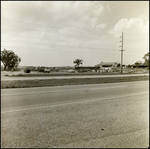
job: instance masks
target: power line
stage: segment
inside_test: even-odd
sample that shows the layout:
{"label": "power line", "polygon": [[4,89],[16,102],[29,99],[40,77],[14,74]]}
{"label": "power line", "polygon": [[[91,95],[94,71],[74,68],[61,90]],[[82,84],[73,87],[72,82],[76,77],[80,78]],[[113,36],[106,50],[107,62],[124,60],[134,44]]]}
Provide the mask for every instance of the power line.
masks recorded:
{"label": "power line", "polygon": [[132,46],[138,45],[137,44],[144,47],[146,45],[139,43],[141,44],[137,43],[134,43],[130,40],[127,39],[126,41],[131,42],[132,42],[132,43],[132,44],[136,44]]}
{"label": "power line", "polygon": [[134,43],[132,43],[136,45],[131,45],[129,44],[125,46],[128,47],[128,46],[131,47],[140,46],[144,48],[149,48],[147,46],[143,47],[145,46],[139,44]]}
{"label": "power line", "polygon": [[[40,25],[40,24],[34,24],[35,23],[23,22],[24,21],[12,20],[12,19],[8,19],[8,18],[1,18],[6,20],[10,20],[10,21],[16,21],[16,22],[27,23],[27,24],[38,25],[45,27],[55,28],[55,30],[60,29],[62,28],[50,27],[50,26]],[[84,36],[76,36],[76,35],[70,35],[70,34],[61,34],[61,35],[69,35],[69,36],[75,36],[75,37],[91,38],[91,39],[97,39],[98,38],[84,37]],[[35,29],[31,29],[31,28],[24,28],[25,29],[35,30]],[[56,41],[66,42],[66,41],[56,40]],[[43,30],[36,30],[36,31],[43,31]],[[16,27],[16,28],[22,28],[23,29],[22,27]],[[67,30],[70,30],[73,31],[73,30],[70,29],[67,29]],[[16,10],[11,10],[11,11],[16,11],[17,12]],[[90,45],[95,45],[95,44],[90,44]],[[26,13],[26,12],[22,12],[22,13]],[[11,27],[14,27],[14,26],[11,26]],[[95,34],[95,35],[98,35],[98,34]],[[54,40],[54,39],[51,39],[51,40]],[[85,44],[88,44],[88,43],[85,43]],[[132,45],[129,45],[129,46],[132,46]],[[27,14],[29,14],[28,12]],[[29,39],[30,37],[28,37]],[[32,37],[35,38],[35,37]],[[44,17],[44,16],[43,16]],[[5,26],[6,26],[6,25]],[[8,25],[7,26],[8,26]],[[76,30],[77,31],[77,30]],[[93,34],[94,35],[94,34]],[[98,39],[99,40],[99,39]],[[67,41],[68,42],[68,41]],[[76,43],[76,42],[75,42]]]}
{"label": "power line", "polygon": [[[21,29],[29,29],[29,30],[42,31],[43,32],[43,30],[38,30],[39,29],[23,28],[23,27],[16,27],[16,26],[4,25],[9,27],[21,28]],[[84,37],[84,36],[77,36],[75,35],[75,37],[81,37],[81,38],[83,37],[83,38],[91,38],[91,39],[97,39],[98,38]],[[37,37],[28,37],[28,36],[22,36],[22,37],[28,37],[28,38],[37,38]],[[74,35],[70,35],[70,34],[61,34],[61,35],[69,35],[69,36],[74,36]],[[51,39],[51,40],[62,41],[62,40]],[[95,44],[90,44],[90,45],[95,45]],[[136,43],[132,43],[132,44],[136,44],[137,45]],[[105,40],[99,39],[103,41]],[[109,41],[109,42],[113,42],[113,41]],[[144,47],[143,45],[139,45]],[[15,35],[15,36],[18,36],[18,35]],[[129,46],[132,46],[132,45],[129,45]],[[46,37],[48,37],[47,35]],[[40,38],[38,38],[39,40]],[[41,38],[44,39],[44,38]],[[3,25],[2,25],[3,26]],[[106,40],[105,41],[106,41]],[[128,40],[129,41],[129,40]],[[63,42],[64,42],[64,41]],[[134,46],[134,45],[133,45]]]}
{"label": "power line", "polygon": [[[33,15],[33,14],[25,12],[13,10],[6,7],[0,7],[11,11],[13,11],[18,12],[26,14]],[[44,15],[39,15],[37,16],[42,16],[44,18],[48,18],[49,20],[49,17],[45,17]],[[72,24],[74,23],[69,23],[67,21],[68,24]],[[65,23],[67,22],[64,20],[60,20],[63,21],[65,21]],[[95,35],[100,35],[98,34],[92,34]],[[57,27],[53,27],[51,28],[55,28]],[[80,31],[85,32],[83,30]],[[61,28],[56,28],[59,29]],[[35,15],[34,14],[34,16],[35,16]],[[69,28],[69,30],[70,30],[70,29]],[[76,31],[76,30],[75,29],[75,31]]]}
{"label": "power line", "polygon": [[[102,45],[94,44],[82,42],[81,41],[79,42],[76,41],[76,42],[75,41],[63,40],[52,39],[44,38],[33,37],[29,36],[31,37],[27,36],[20,36],[20,34],[19,37],[20,37],[34,38],[35,40],[35,38],[44,40],[48,40],[51,41],[52,40],[57,41],[64,42],[78,43],[85,44],[99,46],[104,46]],[[18,35],[11,35],[14,36],[18,36]],[[107,45],[108,45],[108,43],[106,43]],[[112,46],[111,45],[111,47],[112,47]],[[114,47],[115,47],[115,46],[114,45]],[[108,46],[107,46],[107,47],[108,47]]]}
{"label": "power line", "polygon": [[[37,24],[26,22],[15,20],[10,19],[6,18],[0,18],[2,19],[9,20],[17,22],[25,23],[35,25],[39,25],[44,27],[55,28],[55,30],[61,29],[65,29],[63,28],[59,28],[47,26],[39,24]],[[69,29],[67,27],[68,32],[70,30],[70,31],[79,32],[78,30],[80,29],[77,30]],[[81,30],[80,30],[80,32],[86,32]],[[91,34],[94,35],[100,35],[98,34]]]}
{"label": "power line", "polygon": [[6,18],[1,18],[1,19],[13,21],[18,22],[29,24],[34,25],[39,25],[40,26],[53,28],[56,30],[57,28],[57,30],[62,28],[59,28],[48,26],[37,24],[26,22],[21,21],[17,20],[10,19]]}
{"label": "power line", "polygon": [[45,30],[40,30],[28,28],[19,27],[7,25],[0,25],[6,27],[6,26],[9,27],[13,27],[17,28],[26,29],[38,31],[42,31],[43,32]]}
{"label": "power line", "polygon": [[[11,48],[19,48],[19,49],[32,49],[33,50],[35,49],[35,47],[34,48],[29,48],[28,46],[27,48],[24,47],[9,46],[9,47],[11,47]],[[81,52],[81,53],[91,53],[92,52],[92,53],[95,53],[95,51],[93,52],[93,51],[85,52],[86,51],[82,52],[82,51],[73,51],[73,52],[78,52],[79,53]],[[127,53],[135,53],[135,51],[133,51],[129,49],[129,51],[126,51]],[[103,49],[96,50],[95,48],[94,50],[98,51],[98,52],[103,53],[102,51],[103,51]],[[107,51],[110,50],[113,52],[116,51],[115,49],[107,49]],[[70,47],[66,47],[66,46],[64,47],[63,46],[57,46],[57,47],[61,47],[61,48],[70,48]],[[143,54],[143,52],[138,52],[136,51],[136,54],[140,54],[140,53]],[[48,46],[48,47],[56,47],[56,46]],[[72,52],[72,50],[71,51],[65,51],[65,52]],[[51,51],[58,51],[58,50],[51,50]],[[0,46],[5,48],[6,46]],[[88,49],[91,49],[91,48],[88,48]],[[24,43],[25,45],[26,43]],[[74,48],[76,48],[75,46]],[[115,53],[114,55],[116,55]],[[37,47],[36,47],[37,50]],[[85,49],[86,50],[87,48]],[[105,49],[106,52],[106,49]],[[42,46],[43,46],[43,45]],[[8,47],[8,46],[7,46]],[[78,47],[77,48],[78,48]],[[54,49],[54,48],[53,49]],[[83,48],[82,49],[83,49]],[[60,52],[60,51],[59,51]],[[98,53],[99,54],[99,53]]]}
{"label": "power line", "polygon": [[[52,27],[38,24],[34,24],[32,23],[26,22],[15,20],[10,19],[6,18],[1,18],[4,19],[14,21],[19,22],[31,24],[36,25],[40,25],[41,26],[53,28],[58,29],[62,29],[57,27]],[[77,32],[79,30],[66,29],[69,30]],[[20,13],[24,13],[32,15],[29,13],[23,12]],[[92,32],[92,35],[100,35],[98,34],[93,34]],[[16,10],[10,10],[12,11],[16,11],[17,12]],[[92,38],[90,37],[84,37],[87,38]],[[5,8],[8,10],[9,10],[11,9]],[[42,16],[43,17],[47,18],[48,17]],[[83,32],[84,32],[86,31],[80,30]],[[65,35],[70,35],[68,34],[67,34]],[[17,11],[19,12],[21,11]],[[3,7],[2,6],[2,8],[3,8]]]}
{"label": "power line", "polygon": [[[62,34],[57,31],[58,34],[61,35],[74,36],[74,37],[87,38],[96,40],[100,40],[98,38],[94,38],[90,37],[80,36],[68,34],[63,34],[65,33]],[[19,27],[7,25],[2,25],[4,24],[0,25],[6,27],[11,27],[25,29],[34,30],[40,32],[46,31],[44,30],[33,29],[29,28]],[[48,31],[46,32],[50,32],[52,31]],[[101,40],[102,40],[102,39],[101,38]]]}
{"label": "power line", "polygon": [[[56,30],[61,29],[63,28],[60,28],[56,27],[58,28],[49,26],[38,24],[32,23],[20,21],[21,20],[16,20],[5,18],[1,18],[1,19],[13,21],[18,22],[25,23],[33,25],[37,25],[45,27],[54,28]],[[81,30],[80,31],[78,30],[69,29],[67,28],[68,31],[81,32],[86,32]],[[97,34],[92,34],[95,35],[99,35]]]}
{"label": "power line", "polygon": [[[35,44],[31,44],[26,42],[26,43],[17,42],[7,41],[0,41],[3,42],[15,43],[20,44],[33,45],[47,46],[52,47],[59,47],[72,48],[78,48],[91,49],[96,49],[94,50],[98,49],[101,50],[103,49],[100,49],[100,47],[99,48],[95,48],[89,47],[91,48],[85,47],[81,47],[79,46],[75,47],[71,46],[71,47],[66,46],[68,47],[64,46],[60,45],[61,46],[57,45],[56,46],[54,45],[47,45]],[[103,47],[101,47],[101,48],[105,48]],[[107,46],[106,48],[108,49]],[[111,50],[110,48],[109,50]],[[111,45],[111,47],[112,47],[112,46]]]}
{"label": "power line", "polygon": [[[5,41],[1,41],[1,42],[5,42],[14,43],[21,44],[32,45],[36,46],[34,45],[38,46],[37,45],[43,46],[54,47],[70,48],[77,48],[88,49],[92,49],[100,51],[98,50],[105,50],[103,49],[108,50],[113,50],[115,49],[106,48],[109,46],[100,46],[97,48],[89,47],[85,47],[77,46],[79,47],[69,46],[71,47],[60,45],[44,45],[42,44],[43,45],[39,44],[35,43],[37,44],[32,44],[31,42],[31,44],[27,42],[23,43],[19,42]],[[129,49],[125,52],[132,52],[132,50],[135,54],[135,52],[137,53],[137,51],[135,51],[133,49]],[[142,52],[138,52],[139,53],[144,53]]]}
{"label": "power line", "polygon": [[[89,51],[87,52],[83,51],[85,52],[79,51],[70,51],[62,50],[64,51],[58,50],[48,50],[42,49],[42,52],[44,50],[48,52],[50,51],[59,52],[64,52],[62,53],[67,52],[73,52],[82,53],[87,54],[85,53],[99,54],[99,52],[102,54],[107,54],[107,55],[111,52],[100,52],[102,51],[97,52]],[[20,50],[20,47],[17,47],[9,46],[9,48],[19,48]],[[32,49],[33,50],[32,48],[27,48],[23,47],[23,48],[21,46],[21,49]],[[5,46],[0,46],[2,47],[6,49]],[[112,55],[117,55],[113,53],[112,53]],[[35,49],[34,47],[34,51],[35,50],[37,50],[37,48]],[[41,49],[40,48],[40,50],[41,50]]]}
{"label": "power line", "polygon": [[[41,25],[41,24],[33,24],[33,23],[29,23],[29,22],[23,22],[24,21],[12,20],[12,19],[8,19],[8,18],[1,18],[6,20],[11,20],[11,21],[22,22],[23,23],[33,24],[33,25],[40,25],[40,26],[44,26],[45,27],[55,28],[55,31],[56,29],[62,29],[57,27],[45,26],[45,25]],[[6,9],[8,11],[9,10],[9,11],[15,11],[15,12],[24,13],[24,14],[34,15],[30,13],[27,13],[28,12],[16,11],[16,10],[13,10],[7,7],[5,7],[4,6],[0,8],[3,8]],[[48,18],[49,19],[48,17],[45,17],[44,15],[38,15],[38,16],[42,16],[43,18]],[[78,30],[67,29],[68,30],[74,31],[77,32]],[[73,36],[68,34],[64,34],[65,35]],[[93,34],[93,35],[99,35],[99,34]],[[85,38],[91,38],[91,37],[85,37]],[[82,32],[85,32],[85,31],[81,30]],[[69,23],[69,24],[73,24],[73,23]],[[64,20],[61,20],[61,21],[64,21]],[[81,37],[81,36],[78,36],[78,37]],[[35,14],[34,16],[36,16]],[[96,39],[96,38],[93,38]],[[66,22],[65,22],[66,23]],[[74,36],[74,35],[73,35]],[[83,36],[84,37],[84,36]],[[99,40],[99,39],[98,40]]]}
{"label": "power line", "polygon": [[[33,14],[25,12],[13,10],[6,7],[0,7],[6,9],[7,11],[10,10],[8,11],[13,11],[26,14],[33,15]],[[44,15],[37,15],[43,17],[44,18],[48,18],[49,20],[49,17],[45,17]],[[60,20],[63,21],[65,20]],[[73,23],[68,23],[71,24]],[[35,16],[35,15],[34,14],[34,16]],[[66,23],[66,22],[65,21],[65,23]]]}
{"label": "power line", "polygon": [[[0,25],[6,27],[7,26],[8,27],[12,27],[17,28],[26,29],[33,30],[41,32],[42,31],[43,32],[45,30],[40,30],[28,28],[19,27],[7,25]],[[67,34],[61,34],[59,33],[57,34],[64,35],[77,37],[84,38],[96,39],[99,40],[97,38],[93,38],[89,37],[79,36]]]}
{"label": "power line", "polygon": [[132,52],[130,53],[135,53],[135,54],[139,53],[143,54],[143,51],[142,53],[140,49],[140,53],[139,50],[138,52],[136,48],[135,52],[133,49],[128,49],[127,48],[126,53],[130,52],[128,53]]}
{"label": "power line", "polygon": [[[34,37],[31,37],[31,36],[22,36],[22,35],[11,34],[9,36],[26,37],[26,38],[34,38],[34,39],[49,40],[51,41],[51,40],[54,40],[54,41],[60,41],[61,42],[81,43],[82,44],[82,43],[87,45],[88,44],[88,45],[94,45],[94,46],[103,46],[103,45],[99,45],[99,44],[86,43],[86,41],[85,42],[81,42],[81,41],[80,42],[77,42],[77,41],[70,41],[70,40],[58,40],[58,39],[50,39],[50,38],[39,38],[34,36]],[[136,44],[137,47],[139,45],[139,46],[143,46],[137,43],[137,44],[136,43],[133,43],[133,44]],[[129,43],[128,45],[125,46],[130,46],[131,47],[131,46],[134,46],[135,47],[135,45],[130,45]],[[109,42],[112,42],[112,41],[108,41],[108,43],[105,43],[105,46],[106,44],[108,45]],[[116,46],[113,46],[113,47],[116,47]],[[2,33],[1,35],[3,35]],[[113,43],[115,43],[114,41]],[[112,47],[111,45],[110,47]],[[48,36],[45,36],[48,37]],[[3,37],[1,36],[1,37]],[[108,46],[107,46],[108,47]]]}
{"label": "power line", "polygon": [[55,28],[53,29],[57,30],[62,28],[58,28],[44,25],[32,23],[20,21],[19,20],[15,20],[6,18],[1,18],[1,19],[13,21],[18,22],[29,24],[42,26],[44,27]]}

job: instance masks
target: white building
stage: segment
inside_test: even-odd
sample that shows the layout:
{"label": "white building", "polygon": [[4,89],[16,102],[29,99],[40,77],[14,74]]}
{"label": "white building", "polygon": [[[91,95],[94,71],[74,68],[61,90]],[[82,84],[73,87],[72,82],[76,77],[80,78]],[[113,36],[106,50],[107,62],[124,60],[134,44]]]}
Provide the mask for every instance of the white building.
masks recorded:
{"label": "white building", "polygon": [[100,67],[100,70],[99,70],[101,73],[106,72],[114,72],[117,67],[118,63],[116,62],[102,62],[94,66]]}

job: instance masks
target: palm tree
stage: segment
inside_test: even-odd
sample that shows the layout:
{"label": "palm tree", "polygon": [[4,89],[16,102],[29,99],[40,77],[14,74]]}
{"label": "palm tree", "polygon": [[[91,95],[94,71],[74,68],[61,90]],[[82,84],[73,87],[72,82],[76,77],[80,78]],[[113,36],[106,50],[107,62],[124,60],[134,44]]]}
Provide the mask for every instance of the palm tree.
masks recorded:
{"label": "palm tree", "polygon": [[83,60],[79,59],[77,59],[72,62],[76,64],[75,67],[79,67],[80,64],[83,64]]}

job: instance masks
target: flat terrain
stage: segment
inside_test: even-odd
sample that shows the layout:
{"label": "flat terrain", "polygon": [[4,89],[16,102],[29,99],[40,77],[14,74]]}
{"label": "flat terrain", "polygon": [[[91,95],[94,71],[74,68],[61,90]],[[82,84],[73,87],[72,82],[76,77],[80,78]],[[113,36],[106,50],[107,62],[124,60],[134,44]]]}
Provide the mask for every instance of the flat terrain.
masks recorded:
{"label": "flat terrain", "polygon": [[138,71],[135,73],[121,73],[123,74],[117,73],[75,73],[57,72],[43,73],[41,72],[31,71],[31,73],[24,73],[23,70],[19,71],[1,71],[1,89],[8,88],[20,88],[35,87],[54,86],[74,85],[87,84],[93,84],[108,83],[123,82],[136,81],[149,80],[149,75],[148,70],[145,70],[144,68],[143,73],[141,73],[141,69],[138,73]]}
{"label": "flat terrain", "polygon": [[[22,77],[24,78],[19,77],[8,77],[8,80],[7,79],[1,80],[1,89],[8,88],[19,88],[36,87],[53,86],[57,86],[72,85],[89,84],[93,84],[110,83],[121,82],[138,81],[149,80],[149,75],[143,75],[143,73],[140,77],[140,75],[135,76],[125,75],[118,75],[96,76],[71,76],[65,77],[67,76],[57,77],[46,77],[48,78],[42,77]],[[10,78],[10,81],[9,79]]]}
{"label": "flat terrain", "polygon": [[69,148],[112,148],[148,148],[149,144],[149,81],[137,81],[133,82],[113,83],[98,84],[76,85],[48,87],[7,89],[1,89],[1,147],[6,148],[60,148],[64,147]]}
{"label": "flat terrain", "polygon": [[38,75],[38,76],[30,74],[20,75],[12,75],[8,76],[10,75],[7,76],[1,75],[1,79],[2,81],[5,80],[33,80],[37,79],[36,80],[42,79],[46,80],[44,79],[64,79],[79,78],[104,78],[108,77],[106,78],[111,77],[121,77],[136,76],[149,76],[149,74],[148,73],[140,74],[119,74],[121,73],[117,74],[97,74],[95,73],[91,75],[92,74],[83,74],[85,73],[79,74],[63,74],[59,73],[61,74],[54,74],[56,75],[52,74],[51,75],[49,74],[50,75],[44,74],[46,75],[42,74]]}

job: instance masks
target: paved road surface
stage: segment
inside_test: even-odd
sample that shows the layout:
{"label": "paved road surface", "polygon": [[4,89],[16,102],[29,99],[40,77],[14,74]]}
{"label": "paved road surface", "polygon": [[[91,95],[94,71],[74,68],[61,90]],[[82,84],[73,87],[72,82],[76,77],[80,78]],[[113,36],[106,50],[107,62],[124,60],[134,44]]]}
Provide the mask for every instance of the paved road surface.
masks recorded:
{"label": "paved road surface", "polygon": [[69,147],[76,148],[74,147],[82,148],[86,147],[111,148],[119,148],[123,147],[128,148],[147,148],[149,144],[148,139],[149,141],[149,81],[139,81],[135,82],[111,83],[92,85],[82,85],[58,87],[43,87],[35,88],[13,89],[1,89],[1,147],[4,148],[26,148],[24,147],[32,148],[41,147],[39,148]]}
{"label": "paved road surface", "polygon": [[149,76],[149,74],[124,74],[122,75],[89,75],[85,76],[87,75],[83,76],[82,75],[80,76],[34,76],[28,77],[30,76],[22,77],[12,77],[1,75],[1,81],[4,80],[26,80],[41,79],[61,79],[76,78],[95,78],[110,77],[121,77],[136,76]]}

